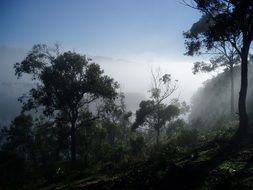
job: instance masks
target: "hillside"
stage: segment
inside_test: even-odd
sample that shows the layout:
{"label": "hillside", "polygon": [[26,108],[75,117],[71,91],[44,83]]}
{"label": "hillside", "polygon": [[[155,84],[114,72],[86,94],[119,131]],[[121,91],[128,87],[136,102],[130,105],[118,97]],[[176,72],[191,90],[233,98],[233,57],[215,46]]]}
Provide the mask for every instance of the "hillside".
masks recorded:
{"label": "hillside", "polygon": [[66,181],[62,179],[58,182],[41,187],[40,190],[61,189],[61,190],[74,189],[102,189],[169,189],[186,189],[190,190],[197,189],[229,189],[233,190],[242,189],[251,189],[253,184],[253,144],[245,145],[235,148],[235,145],[231,150],[232,145],[225,141],[214,141],[183,154],[179,154],[172,153],[169,146],[164,146],[159,153],[149,160],[137,163],[131,166],[127,172],[117,174],[110,176],[94,176],[82,179]]}

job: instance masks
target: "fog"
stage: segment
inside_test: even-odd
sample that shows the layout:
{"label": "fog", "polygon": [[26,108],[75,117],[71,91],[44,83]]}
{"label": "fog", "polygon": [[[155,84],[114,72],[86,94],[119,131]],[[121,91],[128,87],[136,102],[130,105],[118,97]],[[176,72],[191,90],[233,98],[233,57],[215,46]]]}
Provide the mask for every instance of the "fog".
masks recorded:
{"label": "fog", "polygon": [[[205,82],[203,86],[196,91],[193,96],[191,102],[191,112],[189,116],[189,120],[195,125],[195,122],[201,122],[194,127],[209,129],[215,127],[222,128],[227,121],[231,121],[231,88],[230,75],[229,71],[225,71],[210,79]],[[247,94],[247,99],[246,104],[249,117],[249,121],[252,122],[253,114],[253,87],[252,89],[253,75],[252,73],[253,69],[253,65],[249,63],[248,72],[249,70],[248,79],[249,84]],[[235,108],[233,116],[235,120],[239,118],[238,111],[238,103],[240,87],[240,67],[238,66],[234,68],[234,108]]]}
{"label": "fog", "polygon": [[[158,55],[154,53],[150,53],[128,56],[128,58],[118,58],[86,54],[86,52],[75,50],[79,53],[84,54],[93,59],[93,61],[99,64],[106,74],[115,79],[120,85],[120,91],[124,93],[126,97],[125,99],[128,110],[135,111],[138,107],[141,100],[149,98],[150,94],[147,92],[151,87],[151,69],[155,69],[160,68],[162,73],[166,73],[171,74],[173,80],[178,80],[178,89],[171,98],[178,98],[182,101],[190,102],[191,97],[198,88],[202,86],[203,81],[204,81],[211,76],[202,74],[197,76],[192,74],[192,58],[189,62],[185,61],[179,61],[179,59],[172,59],[169,57]],[[0,73],[0,92],[1,96],[0,103],[0,120],[3,125],[8,124],[20,111],[21,105],[18,101],[18,97],[29,90],[32,82],[28,76],[23,77],[17,80],[13,66],[16,62],[20,62],[25,57],[29,50],[24,48],[18,48],[3,46],[0,49],[0,64],[1,68]]]}
{"label": "fog", "polygon": [[147,97],[149,96],[147,92],[151,86],[151,69],[155,69],[160,68],[162,73],[166,73],[171,74],[173,79],[179,81],[179,88],[176,94],[180,96],[180,99],[184,100],[188,102],[196,89],[201,86],[202,82],[208,78],[208,75],[202,75],[196,76],[192,74],[192,62],[184,62],[177,60],[170,59],[169,57],[161,56],[154,54],[145,54],[143,55],[136,55],[136,57],[132,57],[127,60],[123,59],[118,59],[99,57],[94,57],[95,62],[98,62],[105,71],[105,73],[109,74],[117,80],[121,84],[122,92],[134,92],[143,93]]}

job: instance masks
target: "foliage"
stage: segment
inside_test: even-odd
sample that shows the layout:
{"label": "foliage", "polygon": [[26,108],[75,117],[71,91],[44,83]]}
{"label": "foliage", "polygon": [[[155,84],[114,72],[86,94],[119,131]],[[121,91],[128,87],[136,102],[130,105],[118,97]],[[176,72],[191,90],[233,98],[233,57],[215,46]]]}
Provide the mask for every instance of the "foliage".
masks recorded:
{"label": "foliage", "polygon": [[38,44],[34,46],[25,59],[20,63],[16,63],[14,67],[17,76],[21,77],[23,73],[31,74],[33,79],[39,82],[36,87],[31,89],[28,96],[24,96],[20,99],[23,103],[23,111],[27,111],[40,108],[43,110],[43,114],[47,116],[52,116],[56,119],[60,118],[64,118],[66,123],[70,126],[71,146],[71,158],[73,162],[76,160],[76,132],[78,128],[77,123],[82,112],[89,112],[88,107],[90,103],[101,97],[111,99],[115,98],[116,94],[115,90],[119,85],[111,78],[103,74],[103,72],[98,64],[90,63],[90,59],[88,59],[84,56],[69,51],[62,54],[58,52],[54,55],[55,51],[50,49],[45,45]]}
{"label": "foliage", "polygon": [[145,144],[144,138],[141,136],[139,136],[135,139],[130,139],[130,149],[132,156],[133,157],[138,160],[142,160],[145,156],[144,154],[144,150],[146,145]]}
{"label": "foliage", "polygon": [[182,130],[180,134],[177,137],[176,143],[178,146],[187,147],[193,147],[197,145],[199,141],[199,137],[198,132],[195,128],[195,131],[194,129],[192,130]]}
{"label": "foliage", "polygon": [[[170,97],[175,91],[177,87],[176,80],[174,84],[171,78],[171,75],[167,74],[161,75],[160,70],[158,70],[156,75],[152,70],[153,86],[150,91],[151,95],[151,99],[146,101],[142,101],[139,105],[140,108],[136,111],[136,116],[134,124],[132,125],[132,129],[134,130],[141,126],[148,129],[152,129],[156,131],[156,144],[159,144],[160,133],[162,128],[164,128],[166,123],[179,116],[180,112],[178,104],[177,106],[175,101],[169,105],[162,102]],[[182,111],[187,111],[187,106],[184,102]]]}
{"label": "foliage", "polygon": [[214,0],[210,1],[204,0],[195,0],[193,5],[190,6],[198,10],[202,13],[202,21],[205,27],[199,27],[199,23],[195,23],[192,27],[188,32],[184,33],[186,40],[185,44],[188,52],[186,53],[189,55],[193,55],[200,52],[202,49],[206,49],[208,51],[218,47],[220,47],[216,44],[223,43],[224,52],[226,49],[226,44],[233,48],[235,53],[240,56],[241,62],[241,85],[238,104],[240,127],[238,128],[237,137],[240,137],[248,134],[248,118],[246,110],[246,101],[248,82],[248,59],[251,43],[253,39],[253,26],[252,28],[253,20],[253,10],[252,12],[253,2],[250,0],[243,1],[225,0]]}

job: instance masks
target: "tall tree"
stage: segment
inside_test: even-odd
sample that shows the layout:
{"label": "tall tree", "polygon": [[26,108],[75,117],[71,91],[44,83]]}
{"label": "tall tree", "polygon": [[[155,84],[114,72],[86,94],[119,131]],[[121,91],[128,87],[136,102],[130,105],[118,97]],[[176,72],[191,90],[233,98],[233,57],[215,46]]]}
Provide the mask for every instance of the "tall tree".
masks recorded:
{"label": "tall tree", "polygon": [[24,96],[21,100],[23,103],[23,110],[26,111],[39,108],[43,110],[43,113],[47,116],[52,116],[55,118],[64,117],[70,127],[71,146],[70,150],[71,154],[71,159],[74,163],[76,160],[76,131],[80,125],[78,125],[80,113],[89,111],[88,108],[89,104],[99,98],[106,98],[111,99],[115,98],[117,94],[115,90],[119,85],[111,78],[103,74],[103,70],[100,69],[99,65],[91,62],[86,57],[70,51],[61,54],[59,51],[55,51],[55,49],[51,49],[45,45],[38,44],[34,46],[22,62],[15,64],[14,68],[18,77],[21,77],[24,73],[32,75],[33,80],[37,81],[37,85],[31,89],[28,95]]}
{"label": "tall tree", "polygon": [[199,72],[211,72],[217,70],[221,67],[225,70],[230,70],[230,83],[231,87],[230,100],[230,105],[231,117],[234,117],[235,113],[234,106],[234,67],[240,62],[240,58],[236,50],[230,43],[225,40],[220,41],[215,43],[212,48],[206,44],[202,45],[200,49],[198,46],[191,46],[195,43],[190,43],[198,38],[196,42],[199,41],[205,41],[206,35],[205,33],[212,24],[210,21],[211,18],[207,18],[207,15],[203,15],[197,22],[192,25],[191,29],[183,33],[183,34],[186,39],[186,48],[187,50],[185,54],[190,56],[194,55],[203,55],[210,57],[210,63],[202,62],[194,62],[193,73],[195,74]]}
{"label": "tall tree", "polygon": [[[203,17],[206,17],[206,22],[210,23],[206,30],[198,34],[192,38],[186,38],[186,47],[192,50],[192,54],[198,52],[203,46],[210,50],[215,47],[216,44],[222,41],[227,42],[235,49],[241,60],[241,87],[240,89],[238,106],[239,112],[239,118],[240,122],[238,132],[237,130],[237,135],[240,136],[247,133],[248,129],[248,118],[246,108],[246,101],[248,81],[247,82],[248,66],[248,59],[249,51],[253,37],[253,1],[251,0],[194,0],[192,5],[188,5],[198,10],[202,13]],[[201,34],[204,38],[199,38]]]}

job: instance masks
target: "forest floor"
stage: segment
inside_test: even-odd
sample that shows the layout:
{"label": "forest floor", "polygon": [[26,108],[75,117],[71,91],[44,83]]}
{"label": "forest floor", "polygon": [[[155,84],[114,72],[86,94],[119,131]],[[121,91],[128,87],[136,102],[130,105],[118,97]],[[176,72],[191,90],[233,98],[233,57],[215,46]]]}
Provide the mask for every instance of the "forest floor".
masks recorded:
{"label": "forest floor", "polygon": [[253,189],[253,144],[250,144],[238,146],[225,142],[216,142],[214,141],[195,149],[189,153],[175,157],[171,160],[169,153],[165,151],[160,151],[160,154],[155,156],[147,161],[139,162],[132,166],[125,172],[114,175],[106,175],[96,176],[70,181],[62,181],[45,186],[40,188],[40,190],[51,190],[56,189],[58,190],[73,189],[87,190],[92,189],[119,189],[123,190],[142,189],[156,189],[191,190],[199,189],[204,190],[219,189],[242,190]]}

